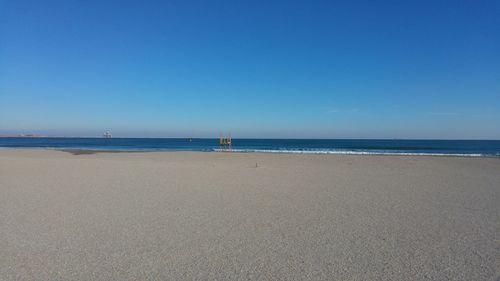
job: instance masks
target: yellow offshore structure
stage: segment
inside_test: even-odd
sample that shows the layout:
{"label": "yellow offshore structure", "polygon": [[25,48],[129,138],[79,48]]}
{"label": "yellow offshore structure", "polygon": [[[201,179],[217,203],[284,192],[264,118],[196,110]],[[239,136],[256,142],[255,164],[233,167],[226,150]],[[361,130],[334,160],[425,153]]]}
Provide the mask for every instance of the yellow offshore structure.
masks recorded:
{"label": "yellow offshore structure", "polygon": [[220,149],[227,150],[231,150],[232,144],[232,139],[230,133],[228,137],[224,137],[221,132],[220,136],[219,141],[219,143]]}

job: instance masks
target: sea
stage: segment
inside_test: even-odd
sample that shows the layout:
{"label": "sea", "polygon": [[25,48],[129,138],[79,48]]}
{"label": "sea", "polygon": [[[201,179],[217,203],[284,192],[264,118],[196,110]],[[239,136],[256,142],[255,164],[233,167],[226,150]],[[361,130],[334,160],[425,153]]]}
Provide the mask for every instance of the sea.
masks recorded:
{"label": "sea", "polygon": [[500,140],[416,140],[384,139],[233,139],[231,149],[219,146],[219,139],[202,138],[74,138],[60,137],[56,138],[46,137],[29,138],[25,137],[0,137],[0,148],[38,148],[64,150],[140,151],[197,151],[210,152],[219,151],[242,152],[279,153],[322,154],[384,155],[425,155],[448,156],[491,157],[500,157]]}

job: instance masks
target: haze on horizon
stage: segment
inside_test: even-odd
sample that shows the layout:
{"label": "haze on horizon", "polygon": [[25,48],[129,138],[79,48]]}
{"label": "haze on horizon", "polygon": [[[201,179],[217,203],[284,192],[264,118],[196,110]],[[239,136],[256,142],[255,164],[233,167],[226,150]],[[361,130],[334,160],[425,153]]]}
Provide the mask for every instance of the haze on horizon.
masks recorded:
{"label": "haze on horizon", "polygon": [[232,133],[234,137],[266,138],[375,138],[500,139],[500,1],[168,1],[20,1],[0,1],[0,136],[30,133],[51,136],[99,136],[108,128],[118,137],[217,137],[220,131]]}

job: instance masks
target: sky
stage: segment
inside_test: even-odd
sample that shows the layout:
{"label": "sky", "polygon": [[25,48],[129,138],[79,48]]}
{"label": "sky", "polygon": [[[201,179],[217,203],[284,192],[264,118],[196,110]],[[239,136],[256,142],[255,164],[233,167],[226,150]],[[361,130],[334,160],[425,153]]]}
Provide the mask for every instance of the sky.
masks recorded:
{"label": "sky", "polygon": [[52,136],[99,136],[108,128],[116,137],[218,137],[221,131],[243,138],[392,138],[429,139],[500,139],[500,1],[463,0],[375,1],[217,1],[124,1],[47,1],[0,0],[0,135],[31,133]]}

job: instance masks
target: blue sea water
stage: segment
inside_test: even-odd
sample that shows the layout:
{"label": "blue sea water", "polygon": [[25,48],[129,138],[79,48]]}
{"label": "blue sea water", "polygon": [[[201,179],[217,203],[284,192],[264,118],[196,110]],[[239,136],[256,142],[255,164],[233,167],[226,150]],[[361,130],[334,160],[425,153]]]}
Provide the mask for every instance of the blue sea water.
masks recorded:
{"label": "blue sea water", "polygon": [[[233,139],[232,151],[241,152],[297,153],[326,154],[377,154],[400,155],[438,155],[461,156],[500,156],[500,141],[496,140],[408,140],[344,139]],[[151,138],[21,138],[0,138],[0,148],[39,148],[62,149],[107,150],[140,151],[219,151],[218,139]]]}

